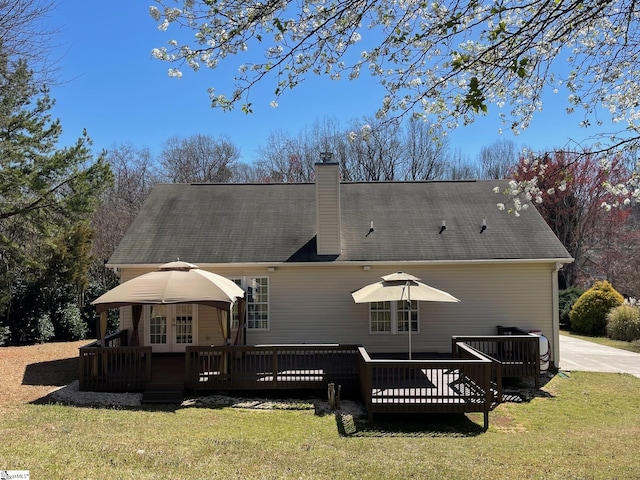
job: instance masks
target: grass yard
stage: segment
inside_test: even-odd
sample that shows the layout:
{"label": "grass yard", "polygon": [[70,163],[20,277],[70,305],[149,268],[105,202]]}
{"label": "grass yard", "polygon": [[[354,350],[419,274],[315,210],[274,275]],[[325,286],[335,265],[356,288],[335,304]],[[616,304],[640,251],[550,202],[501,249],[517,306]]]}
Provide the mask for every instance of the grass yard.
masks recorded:
{"label": "grass yard", "polygon": [[415,478],[424,479],[523,479],[527,478],[562,479],[636,479],[640,470],[640,379],[628,375],[575,372],[569,376],[557,375],[544,387],[544,394],[526,403],[503,404],[491,414],[489,431],[483,433],[478,426],[482,418],[453,416],[400,418],[394,417],[378,418],[374,424],[348,416],[316,415],[312,408],[266,411],[230,408],[143,408],[122,410],[39,404],[13,404],[0,406],[0,469],[30,470],[32,479],[207,479],[211,478],[232,479],[397,479]]}

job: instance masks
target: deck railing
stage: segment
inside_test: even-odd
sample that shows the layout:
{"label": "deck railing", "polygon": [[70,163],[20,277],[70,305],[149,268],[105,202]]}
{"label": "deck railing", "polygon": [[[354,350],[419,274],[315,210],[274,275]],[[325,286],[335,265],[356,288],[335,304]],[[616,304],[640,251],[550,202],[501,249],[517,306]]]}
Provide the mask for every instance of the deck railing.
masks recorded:
{"label": "deck railing", "polygon": [[104,347],[124,347],[128,346],[128,329],[123,330],[119,330],[115,332],[109,334],[105,336],[104,341]]}
{"label": "deck railing", "polygon": [[456,355],[456,344],[463,343],[481,352],[492,359],[499,362],[501,366],[501,376],[506,377],[529,378],[534,380],[536,388],[539,388],[540,374],[540,353],[539,336],[530,334],[520,335],[474,336],[458,336],[452,337],[452,353]]}
{"label": "deck railing", "polygon": [[490,378],[491,382],[492,390],[495,394],[494,399],[494,407],[501,402],[503,397],[502,366],[501,362],[494,358],[486,354],[463,342],[454,342],[452,346],[452,357],[461,359],[472,360],[478,358],[478,356],[483,356],[491,361],[491,374]]}
{"label": "deck railing", "polygon": [[[453,337],[451,359],[407,360],[371,359],[364,348],[354,345],[303,344],[295,345],[229,346],[188,346],[185,353],[185,387],[195,392],[222,390],[325,389],[331,383],[360,394],[370,416],[376,413],[405,413],[484,412],[485,428],[488,424],[488,412],[502,400],[502,376],[531,377],[539,387],[540,358],[539,353],[539,337],[531,335],[482,336]],[[95,344],[80,348],[80,389],[99,391],[143,391],[151,378],[152,347],[123,347],[128,335],[125,331],[106,337],[103,346]]]}
{"label": "deck railing", "polygon": [[405,360],[372,360],[364,348],[359,348],[360,389],[362,398],[370,418],[376,413],[451,413],[484,412],[485,429],[488,427],[488,413],[493,407],[495,396],[491,383],[491,360],[461,344],[460,348],[468,353],[469,359]]}
{"label": "deck railing", "polygon": [[185,359],[185,386],[195,391],[218,390],[304,389],[313,389],[326,388],[329,383],[341,384],[344,389],[356,389],[358,384],[358,366],[357,361],[358,347],[354,345],[303,345],[224,346],[190,346],[186,348]]}
{"label": "deck railing", "polygon": [[151,378],[151,357],[152,351],[151,347],[127,347],[127,331],[123,330],[110,335],[106,336],[103,342],[105,346],[100,346],[98,342],[94,342],[79,349],[79,391],[130,392],[140,392],[144,390],[147,383]]}

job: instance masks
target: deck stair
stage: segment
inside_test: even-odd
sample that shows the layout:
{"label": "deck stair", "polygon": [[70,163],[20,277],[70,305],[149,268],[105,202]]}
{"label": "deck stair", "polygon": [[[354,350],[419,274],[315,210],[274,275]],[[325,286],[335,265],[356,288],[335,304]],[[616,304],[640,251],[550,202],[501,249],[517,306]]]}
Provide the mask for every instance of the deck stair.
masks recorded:
{"label": "deck stair", "polygon": [[184,399],[184,384],[181,382],[151,382],[147,384],[146,389],[143,393],[141,403],[146,404],[181,404]]}

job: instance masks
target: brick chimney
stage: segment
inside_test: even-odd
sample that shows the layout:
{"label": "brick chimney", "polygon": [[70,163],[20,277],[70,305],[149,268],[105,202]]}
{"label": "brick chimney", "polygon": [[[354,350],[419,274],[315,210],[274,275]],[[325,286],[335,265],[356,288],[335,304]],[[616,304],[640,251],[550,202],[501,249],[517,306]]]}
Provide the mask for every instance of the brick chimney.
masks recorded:
{"label": "brick chimney", "polygon": [[332,160],[331,152],[322,152],[321,157],[321,162],[315,164],[316,198],[316,225],[317,255],[337,255],[341,253],[340,243],[341,231],[340,227],[341,219],[339,163]]}

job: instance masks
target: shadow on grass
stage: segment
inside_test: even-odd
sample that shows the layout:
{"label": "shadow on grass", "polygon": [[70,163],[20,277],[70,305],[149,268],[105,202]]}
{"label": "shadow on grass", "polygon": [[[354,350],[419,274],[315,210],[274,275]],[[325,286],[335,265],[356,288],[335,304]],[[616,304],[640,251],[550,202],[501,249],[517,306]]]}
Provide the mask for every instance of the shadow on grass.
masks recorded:
{"label": "shadow on grass", "polygon": [[78,378],[78,358],[69,358],[30,364],[26,366],[22,381],[22,385],[45,386],[43,385],[63,386],[67,385]]}
{"label": "shadow on grass", "polygon": [[534,398],[554,398],[551,393],[543,388],[550,380],[554,378],[555,374],[551,373],[546,373],[540,376],[539,381],[539,388],[536,388],[533,379],[503,378],[503,390],[502,403],[525,403],[529,402]]}
{"label": "shadow on grass", "polygon": [[346,437],[474,437],[485,432],[482,426],[463,414],[446,413],[448,414],[378,414],[373,421],[368,421],[362,418],[355,418],[349,415],[336,414],[337,427],[340,435]]}
{"label": "shadow on grass", "polygon": [[[268,391],[262,392],[262,396],[245,397],[226,394],[212,394],[188,398],[181,404],[140,404],[141,394],[85,392],[77,392],[77,382],[58,391],[34,402],[39,404],[54,403],[87,408],[101,408],[173,413],[186,408],[204,408],[212,410],[230,408],[268,410],[315,410],[315,415],[331,415],[335,418],[337,431],[342,436],[347,438],[356,437],[474,437],[484,433],[482,413],[457,414],[453,413],[427,414],[377,414],[372,422],[366,419],[366,411],[359,400],[342,400],[340,411],[331,411],[326,400],[321,400],[310,392],[289,392],[289,396]],[[536,389],[531,382],[514,380],[505,382],[504,402],[520,403],[529,401],[535,397],[553,397],[543,389]],[[548,374],[541,381],[541,386],[545,385],[554,375]]]}

